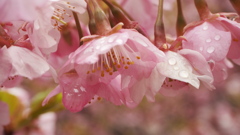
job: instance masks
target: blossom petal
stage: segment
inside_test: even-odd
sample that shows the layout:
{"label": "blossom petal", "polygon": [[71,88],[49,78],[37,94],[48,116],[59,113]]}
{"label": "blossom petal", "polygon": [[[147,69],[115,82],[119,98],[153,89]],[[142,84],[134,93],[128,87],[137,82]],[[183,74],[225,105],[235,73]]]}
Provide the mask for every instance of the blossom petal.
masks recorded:
{"label": "blossom petal", "polygon": [[1,77],[0,78],[0,84],[1,86],[3,82],[9,77],[10,73],[11,69],[12,71],[12,66],[10,56],[8,52],[6,47],[5,46],[1,48],[0,51],[0,61],[1,65],[0,70]]}
{"label": "blossom petal", "polygon": [[12,60],[13,70],[11,74],[11,76],[19,75],[22,76],[32,79],[38,77],[39,77],[49,70],[49,66],[47,62],[44,59],[30,51],[30,50],[23,48],[14,46],[10,46],[12,47],[8,48],[8,51]]}
{"label": "blossom petal", "polygon": [[219,61],[223,60],[226,56],[228,52],[229,48],[231,44],[231,33],[225,29],[226,28],[222,26],[219,21],[215,20],[210,22],[205,22],[200,25],[187,29],[184,35],[186,37],[187,41],[183,41],[183,48],[188,49],[194,50],[199,52],[207,59],[205,60],[209,60],[211,59],[215,61]]}

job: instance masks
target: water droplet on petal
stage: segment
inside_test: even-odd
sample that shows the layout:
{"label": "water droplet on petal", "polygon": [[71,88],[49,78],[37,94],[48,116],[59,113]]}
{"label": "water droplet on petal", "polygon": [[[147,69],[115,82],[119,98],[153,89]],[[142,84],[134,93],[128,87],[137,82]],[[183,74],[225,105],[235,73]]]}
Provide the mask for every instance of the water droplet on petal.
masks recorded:
{"label": "water droplet on petal", "polygon": [[202,51],[203,51],[203,47],[200,47],[199,50]]}
{"label": "water droplet on petal", "polygon": [[212,40],[210,38],[205,40],[207,41],[205,42],[210,43]]}
{"label": "water droplet on petal", "polygon": [[82,92],[86,92],[85,88],[81,86],[80,89]]}
{"label": "water droplet on petal", "polygon": [[98,45],[94,48],[99,49],[100,49],[100,45]]}
{"label": "water droplet on petal", "polygon": [[102,37],[100,40],[99,38],[100,42],[100,43],[104,43],[105,42],[105,38],[107,37]]}
{"label": "water droplet on petal", "polygon": [[118,39],[117,38],[116,43],[121,44],[123,44],[123,40],[122,39]]}
{"label": "water droplet on petal", "polygon": [[186,71],[180,71],[179,76],[183,78],[187,78],[189,75],[190,74]]}
{"label": "water droplet on petal", "polygon": [[109,43],[112,43],[116,37],[115,35],[114,37],[110,37],[108,40]]}
{"label": "water droplet on petal", "polygon": [[213,53],[215,50],[215,48],[211,46],[212,47],[207,48],[207,52],[209,53]]}
{"label": "water droplet on petal", "polygon": [[180,68],[177,66],[172,67],[175,69],[173,70],[178,70]]}
{"label": "water droplet on petal", "polygon": [[170,58],[168,61],[169,64],[171,65],[175,65],[177,62],[175,58]]}
{"label": "water droplet on petal", "polygon": [[217,35],[213,38],[218,41],[218,39],[219,41],[221,37],[220,36],[220,35]]}
{"label": "water droplet on petal", "polygon": [[73,90],[76,94],[77,92],[78,94],[79,90],[75,88]]}
{"label": "water droplet on petal", "polygon": [[203,30],[207,30],[208,29],[208,25],[204,25],[206,26],[203,26]]}

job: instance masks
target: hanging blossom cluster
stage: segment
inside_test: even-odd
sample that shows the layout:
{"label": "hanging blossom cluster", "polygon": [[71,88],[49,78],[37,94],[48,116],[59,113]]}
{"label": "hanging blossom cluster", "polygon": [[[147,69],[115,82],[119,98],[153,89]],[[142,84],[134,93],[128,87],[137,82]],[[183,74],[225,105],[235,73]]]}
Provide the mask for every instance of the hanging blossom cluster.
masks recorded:
{"label": "hanging blossom cluster", "polygon": [[[58,93],[62,93],[62,102],[67,109],[73,112],[81,111],[87,105],[103,98],[111,102],[116,105],[125,105],[129,107],[134,107],[138,105],[144,97],[153,102],[157,93],[160,93],[167,96],[172,96],[184,91],[197,90],[213,90],[219,83],[224,81],[227,77],[228,69],[233,67],[233,63],[240,65],[240,26],[237,13],[211,13],[205,1],[203,0],[194,0],[197,9],[200,17],[200,21],[186,24],[181,9],[181,2],[177,1],[178,6],[177,33],[176,37],[168,37],[165,35],[163,19],[163,9],[165,4],[169,5],[171,1],[166,1],[140,0],[137,2],[133,0],[27,0],[14,1],[16,0],[4,0],[0,2],[0,61],[0,84],[1,88],[5,88],[14,87],[20,84],[23,78],[33,79],[45,76],[51,76],[58,85],[43,101],[43,105],[46,105],[50,99]],[[238,12],[240,7],[238,2],[231,1]],[[137,11],[133,10],[133,6],[139,7]]]}

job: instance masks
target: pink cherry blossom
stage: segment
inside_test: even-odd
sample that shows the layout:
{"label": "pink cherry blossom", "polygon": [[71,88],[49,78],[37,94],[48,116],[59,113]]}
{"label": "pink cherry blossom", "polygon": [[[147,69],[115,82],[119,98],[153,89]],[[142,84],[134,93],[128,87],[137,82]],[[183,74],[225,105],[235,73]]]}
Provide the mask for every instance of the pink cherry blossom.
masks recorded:
{"label": "pink cherry blossom", "polygon": [[220,80],[222,80],[226,79],[227,66],[231,68],[233,66],[228,66],[225,64],[226,58],[232,59],[237,65],[239,60],[240,56],[237,50],[239,50],[240,48],[238,43],[239,41],[239,33],[240,27],[239,23],[233,21],[228,19],[223,16],[218,16],[214,18],[214,16],[208,20],[201,22],[198,23],[200,24],[191,25],[193,24],[189,25],[191,27],[187,27],[186,31],[184,34],[187,40],[183,42],[183,48],[186,48],[198,51],[199,52],[205,57],[207,61],[208,61],[215,66],[211,66],[214,73],[214,77],[216,80],[216,82],[220,82]]}
{"label": "pink cherry blossom", "polygon": [[195,50],[203,54],[207,60],[221,61],[226,58],[235,59],[236,59],[240,58],[240,56],[237,50],[240,49],[240,46],[238,45],[239,39],[240,24],[234,21],[228,19],[223,16],[218,17],[210,19],[205,21],[199,25],[192,27],[187,28],[187,29],[184,35],[186,37],[187,41],[183,42],[183,48],[187,48]]}
{"label": "pink cherry blossom", "polygon": [[0,134],[4,133],[3,132],[3,126],[9,124],[10,122],[9,108],[7,104],[3,102],[0,101],[0,120],[1,118],[0,125]]}
{"label": "pink cherry blossom", "polygon": [[[46,61],[44,57],[43,57],[37,53],[32,51],[32,47],[33,48],[29,42],[29,41],[24,32],[22,33],[17,34],[11,31],[17,28],[13,26],[13,27],[9,26],[5,29],[1,29],[4,31],[6,30],[6,32],[2,32],[6,38],[6,44],[1,45],[1,56],[0,60],[4,66],[1,66],[1,72],[5,71],[4,72],[3,75],[4,75],[1,79],[0,85],[2,86],[7,85],[7,87],[10,87],[12,82],[13,85],[18,83],[20,78],[15,82],[12,81],[14,78],[19,76],[22,77],[26,77],[30,79],[36,78],[41,76],[50,69],[49,65]],[[11,34],[13,34],[13,38],[12,39]],[[7,46],[8,48],[5,47]]]}
{"label": "pink cherry blossom", "polygon": [[[26,77],[30,79],[36,78],[41,76],[50,69],[49,64],[41,57],[36,54],[25,48],[15,46],[11,46],[11,47],[7,49],[4,47],[1,49],[4,50],[3,54],[6,54],[1,57],[0,60],[4,66],[1,66],[0,71],[4,71],[3,75],[5,75],[1,77],[1,86],[6,86],[3,84],[7,84],[7,87],[9,87],[12,85],[7,83],[6,81],[12,82],[10,81],[17,76],[19,76]],[[17,82],[12,84],[17,84],[18,80],[17,78]]]}
{"label": "pink cherry blossom", "polygon": [[9,52],[8,54],[7,49],[6,47],[2,47],[0,50],[0,61],[1,65],[0,72],[1,75],[0,80],[0,84],[2,87],[2,83],[6,80],[8,79],[8,77],[10,74],[12,67],[12,65],[10,59]]}
{"label": "pink cherry blossom", "polygon": [[208,21],[204,22],[200,25],[193,27],[188,28],[184,34],[185,38],[186,36],[187,41],[183,41],[183,48],[185,48],[195,50],[199,52],[208,60],[220,61],[227,57],[226,56],[229,50],[229,48],[231,44],[231,33],[227,30],[225,28],[218,20],[210,20],[212,21]]}
{"label": "pink cherry blossom", "polygon": [[213,76],[210,67],[205,59],[201,54],[196,51],[191,50],[187,49],[183,49],[177,52],[175,52],[170,51],[166,52],[166,57],[167,57],[165,62],[160,63],[157,65],[159,72],[167,77],[160,92],[161,94],[161,92],[165,95],[172,95],[173,91],[177,91],[174,93],[179,93],[177,92],[182,90],[180,89],[188,89],[188,83],[197,89],[201,88],[200,87],[200,82],[202,82],[207,88],[212,89],[215,87],[212,84],[213,80]]}
{"label": "pink cherry blossom", "polygon": [[[61,91],[63,94],[63,102],[66,108],[74,112],[80,111],[91,99],[95,95],[102,97],[112,102],[117,105],[123,104],[127,104],[127,100],[124,96],[124,92],[121,91],[121,87],[124,83],[124,78],[129,77],[133,78],[133,83],[142,79],[147,78],[151,75],[152,71],[155,66],[157,62],[163,61],[164,54],[160,51],[146,38],[137,32],[133,30],[122,29],[115,33],[110,35],[97,38],[85,43],[83,46],[79,47],[76,51],[69,55],[69,59],[62,68],[59,72],[60,89],[59,87],[50,95],[53,95]],[[134,97],[136,95],[130,95],[129,99]],[[119,79],[118,75],[121,75],[120,80]],[[140,99],[143,97],[141,95]]]}
{"label": "pink cherry blossom", "polygon": [[35,20],[40,8],[44,8],[49,0],[38,0],[34,1],[30,0],[17,0],[19,1],[11,0],[1,0],[0,5],[0,14],[1,22],[7,22],[20,20],[23,21],[31,21]]}

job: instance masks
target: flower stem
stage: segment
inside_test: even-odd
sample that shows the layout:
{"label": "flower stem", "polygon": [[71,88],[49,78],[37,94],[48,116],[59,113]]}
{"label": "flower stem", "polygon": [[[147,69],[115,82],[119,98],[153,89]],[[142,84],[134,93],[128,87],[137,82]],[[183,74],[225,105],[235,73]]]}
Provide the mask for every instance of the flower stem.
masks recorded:
{"label": "flower stem", "polygon": [[87,0],[87,4],[89,4],[89,7],[93,7],[94,8],[89,8],[89,10],[91,10],[93,14],[96,25],[97,31],[95,32],[99,35],[104,35],[111,30],[111,26],[109,21],[106,15],[102,9],[99,5],[96,0]]}
{"label": "flower stem", "polygon": [[143,30],[139,27],[137,23],[135,22],[130,18],[129,19],[129,15],[124,11],[122,10],[124,9],[120,8],[113,3],[112,3],[108,0],[103,0],[105,4],[107,4],[111,11],[114,17],[114,20],[118,23],[122,22],[124,24],[123,27],[123,28],[130,29],[136,29],[140,34],[141,32],[141,34],[146,36],[146,35]]}
{"label": "flower stem", "polygon": [[80,47],[82,44],[81,37],[82,39],[83,35],[81,27],[80,22],[78,18],[77,13],[73,11],[72,13],[73,13],[74,18],[76,25],[78,33],[80,43],[79,44]]}
{"label": "flower stem", "polygon": [[240,0],[230,0],[231,3],[234,8],[240,17]]}
{"label": "flower stem", "polygon": [[181,3],[181,0],[177,0],[177,6],[178,10],[177,15],[177,21],[176,26],[177,24],[176,28],[177,32],[177,36],[179,36],[183,35],[183,29],[186,25],[186,23],[185,19],[183,15]]}
{"label": "flower stem", "polygon": [[166,43],[165,30],[164,31],[163,15],[163,0],[159,0],[158,11],[158,13],[154,28],[154,41],[156,46],[161,49],[163,44]]}
{"label": "flower stem", "polygon": [[212,14],[209,9],[207,4],[205,0],[194,0],[196,8],[197,8],[199,15],[201,19],[201,20],[205,20],[209,18]]}

